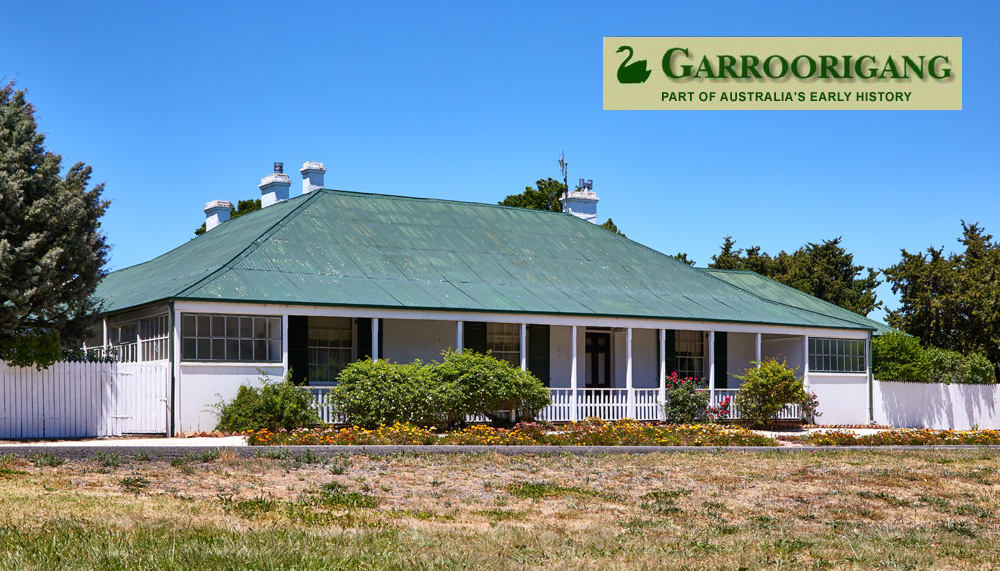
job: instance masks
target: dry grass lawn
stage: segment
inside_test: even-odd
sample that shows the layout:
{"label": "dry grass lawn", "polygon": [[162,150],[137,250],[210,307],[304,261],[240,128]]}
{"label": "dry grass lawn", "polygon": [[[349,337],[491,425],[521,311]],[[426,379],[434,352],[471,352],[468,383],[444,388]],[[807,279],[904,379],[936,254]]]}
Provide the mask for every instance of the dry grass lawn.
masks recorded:
{"label": "dry grass lawn", "polygon": [[997,450],[897,452],[832,451],[574,456],[428,455],[297,457],[269,448],[265,458],[241,459],[226,451],[177,461],[107,455],[88,461],[65,461],[53,457],[0,458],[0,569],[527,569],[1000,569],[1000,493]]}

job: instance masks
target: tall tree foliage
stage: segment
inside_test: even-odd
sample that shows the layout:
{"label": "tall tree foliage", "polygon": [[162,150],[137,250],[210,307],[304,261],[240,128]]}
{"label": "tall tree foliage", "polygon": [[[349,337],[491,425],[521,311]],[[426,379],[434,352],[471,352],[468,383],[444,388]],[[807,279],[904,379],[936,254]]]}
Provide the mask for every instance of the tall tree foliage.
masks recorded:
{"label": "tall tree foliage", "polygon": [[562,206],[559,199],[567,189],[566,184],[551,178],[537,180],[535,188],[529,186],[520,194],[509,195],[497,204],[501,205],[558,212],[562,212]]}
{"label": "tall tree foliage", "polygon": [[965,353],[984,353],[995,366],[1000,366],[1000,245],[977,224],[968,224],[962,221],[963,235],[958,241],[965,247],[963,252],[944,254],[944,248],[929,247],[925,253],[911,253],[903,249],[901,262],[883,271],[894,292],[900,295],[900,307],[888,314],[889,324],[920,338],[924,344]]}
{"label": "tall tree foliage", "polygon": [[875,293],[875,288],[882,283],[878,278],[879,270],[854,264],[852,255],[841,246],[841,238],[825,240],[820,244],[809,243],[790,254],[782,251],[772,257],[758,246],[742,249],[735,248],[735,242],[731,236],[726,236],[719,254],[712,257],[710,268],[750,270],[864,316],[882,306]]}
{"label": "tall tree foliage", "polygon": [[61,342],[80,341],[91,323],[95,309],[91,296],[103,274],[109,247],[100,231],[100,220],[110,203],[101,199],[103,183],[87,190],[92,168],[78,162],[61,175],[61,157],[45,150],[44,135],[37,132],[33,106],[27,100],[24,90],[14,91],[12,83],[0,89],[0,358],[13,364],[47,366],[59,358]]}
{"label": "tall tree foliage", "polygon": [[[230,219],[234,219],[254,211],[260,210],[262,206],[261,198],[255,199],[239,200],[235,209],[231,210]],[[206,224],[202,222],[201,226],[194,231],[196,236],[200,236],[206,232]]]}

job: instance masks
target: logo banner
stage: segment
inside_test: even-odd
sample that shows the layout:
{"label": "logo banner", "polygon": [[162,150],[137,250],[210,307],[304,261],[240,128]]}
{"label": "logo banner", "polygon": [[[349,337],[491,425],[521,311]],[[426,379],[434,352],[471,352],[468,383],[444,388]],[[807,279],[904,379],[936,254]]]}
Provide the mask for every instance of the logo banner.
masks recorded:
{"label": "logo banner", "polygon": [[603,80],[604,110],[962,110],[961,37],[605,37],[603,47]]}

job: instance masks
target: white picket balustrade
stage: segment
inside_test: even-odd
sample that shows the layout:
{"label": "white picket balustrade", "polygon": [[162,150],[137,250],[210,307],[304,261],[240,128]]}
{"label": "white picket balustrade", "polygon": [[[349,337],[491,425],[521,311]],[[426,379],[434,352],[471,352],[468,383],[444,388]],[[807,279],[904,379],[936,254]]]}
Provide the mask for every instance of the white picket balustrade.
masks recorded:
{"label": "white picket balustrade", "polygon": [[166,362],[144,363],[113,363],[57,362],[47,369],[12,367],[0,361],[0,439],[101,437],[128,434],[165,434],[168,430],[169,384],[169,366]]}
{"label": "white picket balustrade", "polygon": [[[570,422],[574,406],[577,411],[576,419],[581,420],[591,417],[612,421],[628,418],[628,391],[624,389],[577,389],[575,398],[572,389],[560,388],[549,388],[551,403],[539,412],[537,419],[552,422]],[[656,421],[661,419],[662,404],[659,398],[659,389],[632,389],[635,402],[635,421]],[[348,421],[341,415],[335,415],[330,406],[324,402],[329,391],[329,387],[305,387],[313,394],[315,407],[323,422],[333,424],[343,424]],[[718,406],[728,397],[730,401],[729,414],[722,418],[737,421],[740,417],[735,398],[739,389],[716,389],[711,405]],[[781,420],[797,420],[801,418],[800,406],[796,404],[789,404],[784,407],[777,417]],[[472,423],[490,422],[484,415],[469,416],[466,421]]]}

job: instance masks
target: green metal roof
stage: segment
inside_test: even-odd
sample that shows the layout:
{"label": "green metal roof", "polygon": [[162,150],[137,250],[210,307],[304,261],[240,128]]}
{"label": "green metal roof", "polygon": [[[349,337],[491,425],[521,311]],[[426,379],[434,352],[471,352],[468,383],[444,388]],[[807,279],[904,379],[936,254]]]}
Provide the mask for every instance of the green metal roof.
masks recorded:
{"label": "green metal roof", "polygon": [[282,202],[227,222],[149,262],[110,273],[94,293],[108,313],[164,300],[201,300],[387,308],[607,316],[864,329],[874,328],[864,320],[822,307],[805,307],[758,295],[569,214],[472,203],[348,192],[323,189]]}
{"label": "green metal roof", "polygon": [[708,268],[702,270],[733,285],[769,300],[787,305],[821,313],[840,316],[846,319],[856,320],[860,324],[864,324],[875,330],[874,335],[880,335],[892,330],[888,325],[868,318],[836,305],[808,294],[777,281],[748,270],[725,270]]}

